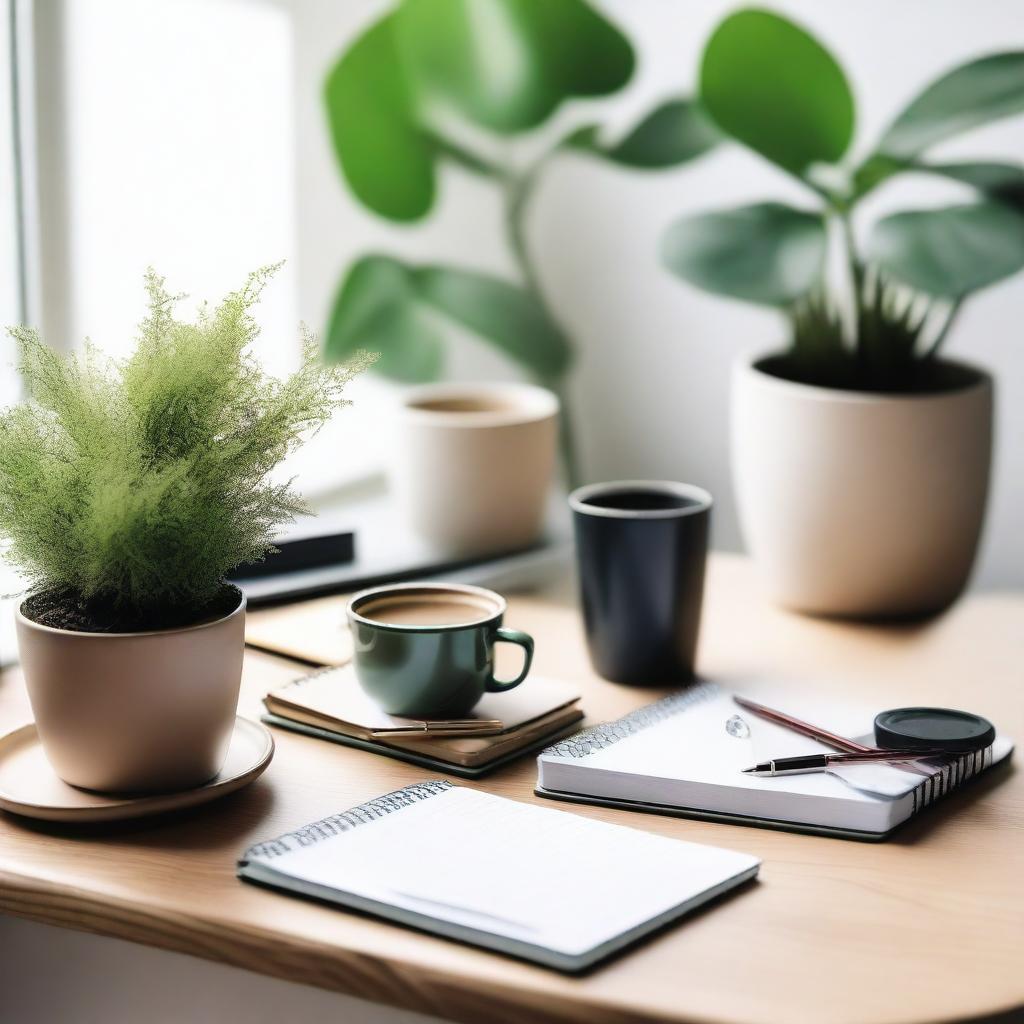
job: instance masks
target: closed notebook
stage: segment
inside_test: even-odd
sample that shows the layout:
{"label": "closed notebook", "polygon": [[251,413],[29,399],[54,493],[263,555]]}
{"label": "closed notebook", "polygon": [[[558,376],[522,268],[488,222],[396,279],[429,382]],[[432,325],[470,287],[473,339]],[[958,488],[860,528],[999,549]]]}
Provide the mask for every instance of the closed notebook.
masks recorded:
{"label": "closed notebook", "polygon": [[680,841],[435,781],[418,783],[250,848],[237,865],[240,878],[299,895],[313,898],[566,971],[582,971],[757,874],[759,859],[743,853]]}
{"label": "closed notebook", "polygon": [[[731,692],[707,682],[640,709],[616,721],[580,731],[544,750],[538,758],[538,794],[545,796],[814,831],[834,833],[862,839],[879,839],[939,798],[1010,755],[1013,743],[999,735],[991,748],[940,763],[919,761],[902,767],[881,763],[846,766],[816,773],[768,778],[743,775],[743,769],[766,759],[827,751],[827,746],[745,712],[733,702]],[[816,695],[797,699],[791,694],[770,698],[764,689],[758,689],[755,699],[860,742],[873,745],[874,708],[831,703]],[[726,726],[738,714],[741,728]]]}
{"label": "closed notebook", "polygon": [[383,711],[361,690],[351,666],[317,672],[268,693],[263,702],[270,714],[346,736],[468,767],[480,766],[558,734],[584,716],[577,705],[580,691],[558,680],[540,676],[530,676],[521,685],[506,693],[485,695],[467,718],[499,721],[488,735],[437,737],[425,732],[389,736],[384,730],[422,725],[423,721],[392,716]]}
{"label": "closed notebook", "polygon": [[352,638],[346,619],[347,596],[333,596],[253,610],[246,616],[245,637],[247,645],[314,664],[338,666],[350,663],[352,656]]}

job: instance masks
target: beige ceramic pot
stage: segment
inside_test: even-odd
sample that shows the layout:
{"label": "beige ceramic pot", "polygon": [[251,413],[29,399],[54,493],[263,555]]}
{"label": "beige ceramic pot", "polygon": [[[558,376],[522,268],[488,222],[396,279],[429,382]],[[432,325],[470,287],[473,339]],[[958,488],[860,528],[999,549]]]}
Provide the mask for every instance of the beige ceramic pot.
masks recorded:
{"label": "beige ceramic pot", "polygon": [[137,792],[182,789],[200,785],[214,777],[222,766],[234,726],[243,659],[245,599],[240,593],[238,607],[225,617],[184,628],[150,632],[111,634],[68,631],[39,625],[18,611],[16,625],[25,679],[42,746],[55,772],[68,784],[104,792]]}
{"label": "beige ceramic pot", "polygon": [[973,565],[985,512],[992,444],[993,385],[988,374],[965,365],[951,364],[961,384],[949,390],[909,395],[891,395],[830,389],[795,383],[763,371],[767,356],[739,359],[734,368],[731,417],[733,475],[742,533],[773,597],[789,607],[813,613],[857,617],[917,616],[943,609],[961,593]]}
{"label": "beige ceramic pot", "polygon": [[556,395],[543,388],[522,384],[481,384],[447,383],[412,388],[405,395],[397,419],[391,482],[405,517],[417,533],[443,555],[454,557],[509,551],[529,546],[540,538],[556,464],[559,403]]}

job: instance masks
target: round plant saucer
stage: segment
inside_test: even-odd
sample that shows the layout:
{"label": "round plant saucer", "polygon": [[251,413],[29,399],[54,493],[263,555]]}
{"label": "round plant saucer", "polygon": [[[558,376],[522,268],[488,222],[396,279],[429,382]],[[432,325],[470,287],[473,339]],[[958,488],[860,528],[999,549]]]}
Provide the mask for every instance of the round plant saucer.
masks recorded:
{"label": "round plant saucer", "polygon": [[33,818],[64,822],[98,822],[128,819],[185,808],[214,800],[244,787],[260,776],[269,764],[274,754],[274,741],[268,730],[261,724],[237,717],[225,762],[219,774],[204,785],[174,792],[134,795],[110,795],[77,788],[62,781],[55,773],[46,758],[34,722],[0,737],[0,809]]}

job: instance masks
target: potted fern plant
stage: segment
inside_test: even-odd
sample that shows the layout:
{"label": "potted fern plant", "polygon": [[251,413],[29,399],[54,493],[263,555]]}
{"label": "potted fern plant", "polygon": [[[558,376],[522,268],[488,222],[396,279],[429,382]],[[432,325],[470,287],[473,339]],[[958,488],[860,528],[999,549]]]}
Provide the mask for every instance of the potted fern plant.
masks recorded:
{"label": "potted fern plant", "polygon": [[14,328],[27,401],[0,414],[0,531],[8,540],[6,555],[30,580],[30,590],[17,615],[18,645],[42,747],[58,775],[70,784],[100,791],[168,790],[199,785],[217,775],[234,725],[243,656],[245,598],[225,577],[239,564],[260,560],[271,548],[272,531],[303,507],[290,486],[268,481],[270,469],[342,404],[343,387],[368,359],[360,354],[343,367],[324,367],[312,339],[306,337],[301,367],[284,381],[265,375],[247,349],[259,330],[249,312],[274,267],[251,274],[245,286],[191,324],[174,318],[174,298],[152,271],[147,277],[149,308],[133,355],[123,363],[109,360],[89,346],[81,356],[63,356],[49,349],[31,329]]}
{"label": "potted fern plant", "polygon": [[[730,14],[713,32],[702,55],[699,101],[719,130],[793,176],[813,202],[802,206],[766,202],[682,217],[663,238],[663,261],[676,275],[706,291],[783,310],[789,319],[789,344],[784,349],[742,358],[734,370],[732,405],[733,471],[741,525],[749,548],[777,599],[790,606],[815,613],[855,616],[912,616],[938,611],[956,598],[969,578],[984,517],[991,455],[993,387],[986,371],[940,355],[967,296],[1024,268],[1024,167],[993,161],[949,162],[931,158],[932,146],[970,128],[1024,111],[1024,52],[998,53],[959,66],[932,83],[895,118],[868,156],[858,162],[848,159],[854,128],[854,98],[839,64],[814,38],[788,20],[765,10],[749,9]],[[893,178],[911,173],[942,177],[959,183],[971,198],[956,205],[891,213],[861,232],[855,217],[864,198]],[[831,255],[843,273],[826,275]]]}

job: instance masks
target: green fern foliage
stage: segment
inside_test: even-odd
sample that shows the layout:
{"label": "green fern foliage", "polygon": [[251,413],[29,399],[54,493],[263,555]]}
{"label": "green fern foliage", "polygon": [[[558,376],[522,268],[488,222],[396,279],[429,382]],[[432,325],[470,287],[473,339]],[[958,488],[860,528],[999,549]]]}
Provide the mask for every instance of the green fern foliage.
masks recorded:
{"label": "green fern foliage", "polygon": [[89,345],[81,355],[63,356],[48,348],[30,328],[13,328],[27,401],[0,414],[0,533],[7,538],[7,557],[26,573],[36,594],[76,608],[87,617],[139,623],[196,618],[217,599],[226,575],[239,565],[264,558],[275,530],[306,508],[291,486],[270,481],[270,470],[343,404],[343,387],[374,358],[361,353],[344,366],[325,366],[318,360],[315,340],[304,333],[302,364],[283,381],[265,373],[248,350],[259,329],[250,312],[277,266],[251,274],[245,285],[211,309],[204,306],[193,323],[174,318],[176,300],[154,272],[147,273],[148,307],[132,357],[124,361],[111,361]]}

